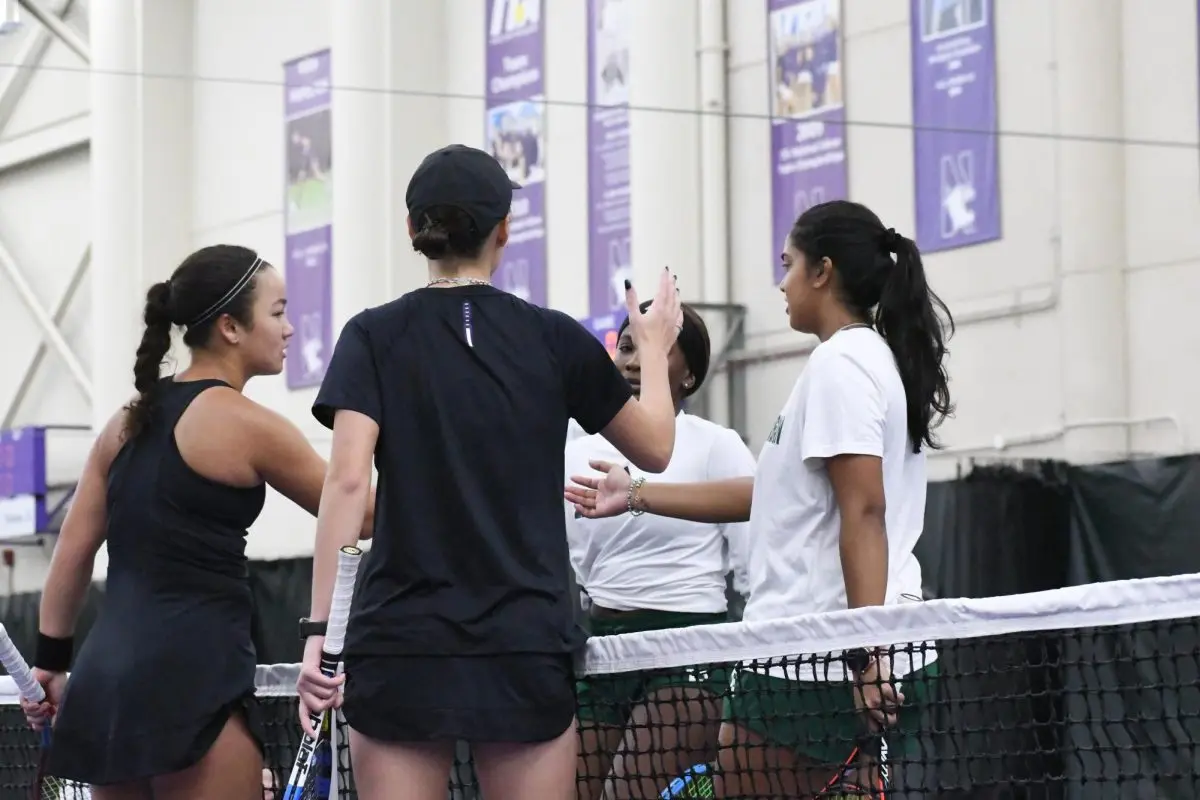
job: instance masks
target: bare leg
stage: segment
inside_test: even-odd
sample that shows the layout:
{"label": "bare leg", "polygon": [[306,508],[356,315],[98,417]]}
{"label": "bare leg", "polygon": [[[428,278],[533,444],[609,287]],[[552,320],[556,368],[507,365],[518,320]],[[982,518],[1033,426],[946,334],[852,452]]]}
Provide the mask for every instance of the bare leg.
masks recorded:
{"label": "bare leg", "polygon": [[531,743],[472,743],[482,796],[490,800],[572,800],[575,796],[575,776],[579,748],[576,724],[573,720],[566,730],[556,738],[545,742]]}
{"label": "bare leg", "polygon": [[633,709],[622,743],[614,759],[606,787],[606,800],[653,800],[659,797],[665,787],[689,767],[712,761],[716,756],[721,713],[720,704],[707,693],[695,688],[672,687],[659,690]]}
{"label": "bare leg", "polygon": [[799,756],[790,749],[770,746],[760,736],[736,724],[723,723],[720,730],[719,770],[714,780],[715,796],[719,798],[763,797],[784,798],[791,800],[809,800],[824,788],[837,769]]}
{"label": "bare leg", "polygon": [[94,800],[153,800],[149,785],[143,781],[138,783],[122,784],[90,787],[90,797]]}
{"label": "bare leg", "polygon": [[578,725],[579,751],[577,769],[577,800],[600,800],[604,789],[605,778],[608,774],[612,761],[613,754],[619,745],[624,732],[624,728],[607,725],[598,725],[589,721],[580,721]]}
{"label": "bare leg", "polygon": [[211,797],[226,800],[261,800],[263,791],[262,782],[263,760],[261,751],[249,731],[241,714],[235,714],[230,717],[211,748],[198,763],[182,771],[155,778],[150,782],[154,800],[191,800]]}
{"label": "bare leg", "polygon": [[371,739],[350,728],[350,747],[358,796],[364,800],[392,800],[399,790],[406,800],[445,800],[454,753],[454,742],[432,742],[394,743]]}

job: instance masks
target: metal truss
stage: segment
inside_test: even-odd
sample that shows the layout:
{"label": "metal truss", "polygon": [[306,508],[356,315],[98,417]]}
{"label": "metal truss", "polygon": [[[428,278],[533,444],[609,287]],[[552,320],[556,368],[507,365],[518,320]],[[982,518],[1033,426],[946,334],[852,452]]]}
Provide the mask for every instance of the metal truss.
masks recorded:
{"label": "metal truss", "polygon": [[[11,427],[47,354],[52,351],[59,358],[86,399],[91,403],[93,395],[91,380],[79,359],[64,338],[60,327],[90,263],[91,247],[87,246],[53,312],[48,311],[33,291],[21,267],[0,240],[0,272],[5,274],[42,332],[43,340],[19,380],[17,390],[0,420],[0,429]],[[0,89],[0,136],[10,120],[54,38],[58,39],[86,63],[90,63],[90,52],[86,41],[64,20],[75,5],[75,0],[64,0],[57,11],[50,10],[39,0],[17,0],[41,25],[29,32],[17,58],[17,67]],[[38,162],[87,147],[90,143],[89,116],[84,113],[17,137],[0,138],[0,180],[5,172],[28,167]]]}

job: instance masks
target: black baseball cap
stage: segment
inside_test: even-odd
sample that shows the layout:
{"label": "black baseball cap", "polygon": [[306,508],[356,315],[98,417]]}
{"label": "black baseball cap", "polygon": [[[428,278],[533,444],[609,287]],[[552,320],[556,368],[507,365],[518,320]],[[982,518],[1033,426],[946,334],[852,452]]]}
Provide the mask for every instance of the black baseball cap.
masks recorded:
{"label": "black baseball cap", "polygon": [[441,206],[455,207],[465,213],[481,233],[489,232],[508,215],[511,207],[513,190],[523,188],[511,180],[496,159],[485,151],[459,144],[453,144],[433,152],[422,161],[411,178],[406,193],[406,203],[409,215],[415,225],[419,227],[421,218],[428,210]]}

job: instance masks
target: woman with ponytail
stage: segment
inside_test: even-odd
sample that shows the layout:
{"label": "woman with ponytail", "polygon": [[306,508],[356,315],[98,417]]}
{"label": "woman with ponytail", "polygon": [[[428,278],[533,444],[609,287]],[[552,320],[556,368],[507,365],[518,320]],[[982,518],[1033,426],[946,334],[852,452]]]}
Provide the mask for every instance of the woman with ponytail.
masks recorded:
{"label": "woman with ponytail", "polygon": [[[285,316],[286,297],[280,273],[249,248],[222,245],[203,248],[187,258],[169,278],[148,290],[144,312],[145,329],[134,360],[135,399],[114,415],[93,445],[56,545],[41,602],[35,674],[46,690],[48,703],[25,705],[25,713],[36,729],[54,721],[54,741],[48,769],[55,776],[91,784],[95,800],[213,797],[247,800],[262,797],[262,731],[254,705],[255,652],[251,638],[252,607],[244,549],[247,531],[261,512],[268,484],[315,516],[327,467],[294,425],[241,394],[249,378],[281,373],[292,328]],[[72,636],[101,543],[108,544],[106,598],[99,617],[76,655]],[[163,378],[160,373],[177,326],[192,357],[186,370]]]}
{"label": "woman with ponytail", "polygon": [[[913,550],[922,532],[927,481],[925,451],[937,445],[933,430],[952,410],[945,367],[945,339],[954,327],[946,307],[929,288],[918,248],[861,204],[838,200],[809,208],[796,222],[783,245],[781,287],[791,328],[820,338],[760,452],[754,479],[686,484],[644,483],[633,487],[626,471],[601,463],[605,476],[575,476],[565,495],[585,517],[611,516],[631,510],[705,522],[750,521],[749,597],[743,619],[754,621],[920,600],[922,579]],[[925,696],[937,653],[920,642],[890,655],[879,649],[859,651],[735,673],[720,736],[722,749],[716,764],[695,769],[713,777],[715,797],[811,797],[827,789],[844,794],[877,793],[896,772],[883,765],[907,744],[920,713],[911,708]]]}

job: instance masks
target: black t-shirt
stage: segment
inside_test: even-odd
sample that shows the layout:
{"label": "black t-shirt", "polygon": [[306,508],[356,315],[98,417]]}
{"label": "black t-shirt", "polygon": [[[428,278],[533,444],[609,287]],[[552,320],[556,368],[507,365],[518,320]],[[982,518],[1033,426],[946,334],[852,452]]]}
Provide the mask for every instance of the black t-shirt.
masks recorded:
{"label": "black t-shirt", "polygon": [[381,427],[374,461],[379,471],[373,549],[360,568],[345,650],[350,655],[459,655],[567,652],[582,643],[569,592],[569,565],[562,494],[565,438],[570,417],[592,434],[604,428],[631,397],[631,391],[601,343],[568,315],[532,305],[487,285],[415,290],[390,303],[360,313],[344,327],[313,409],[316,419],[331,428],[336,410],[353,410],[374,419]]}

